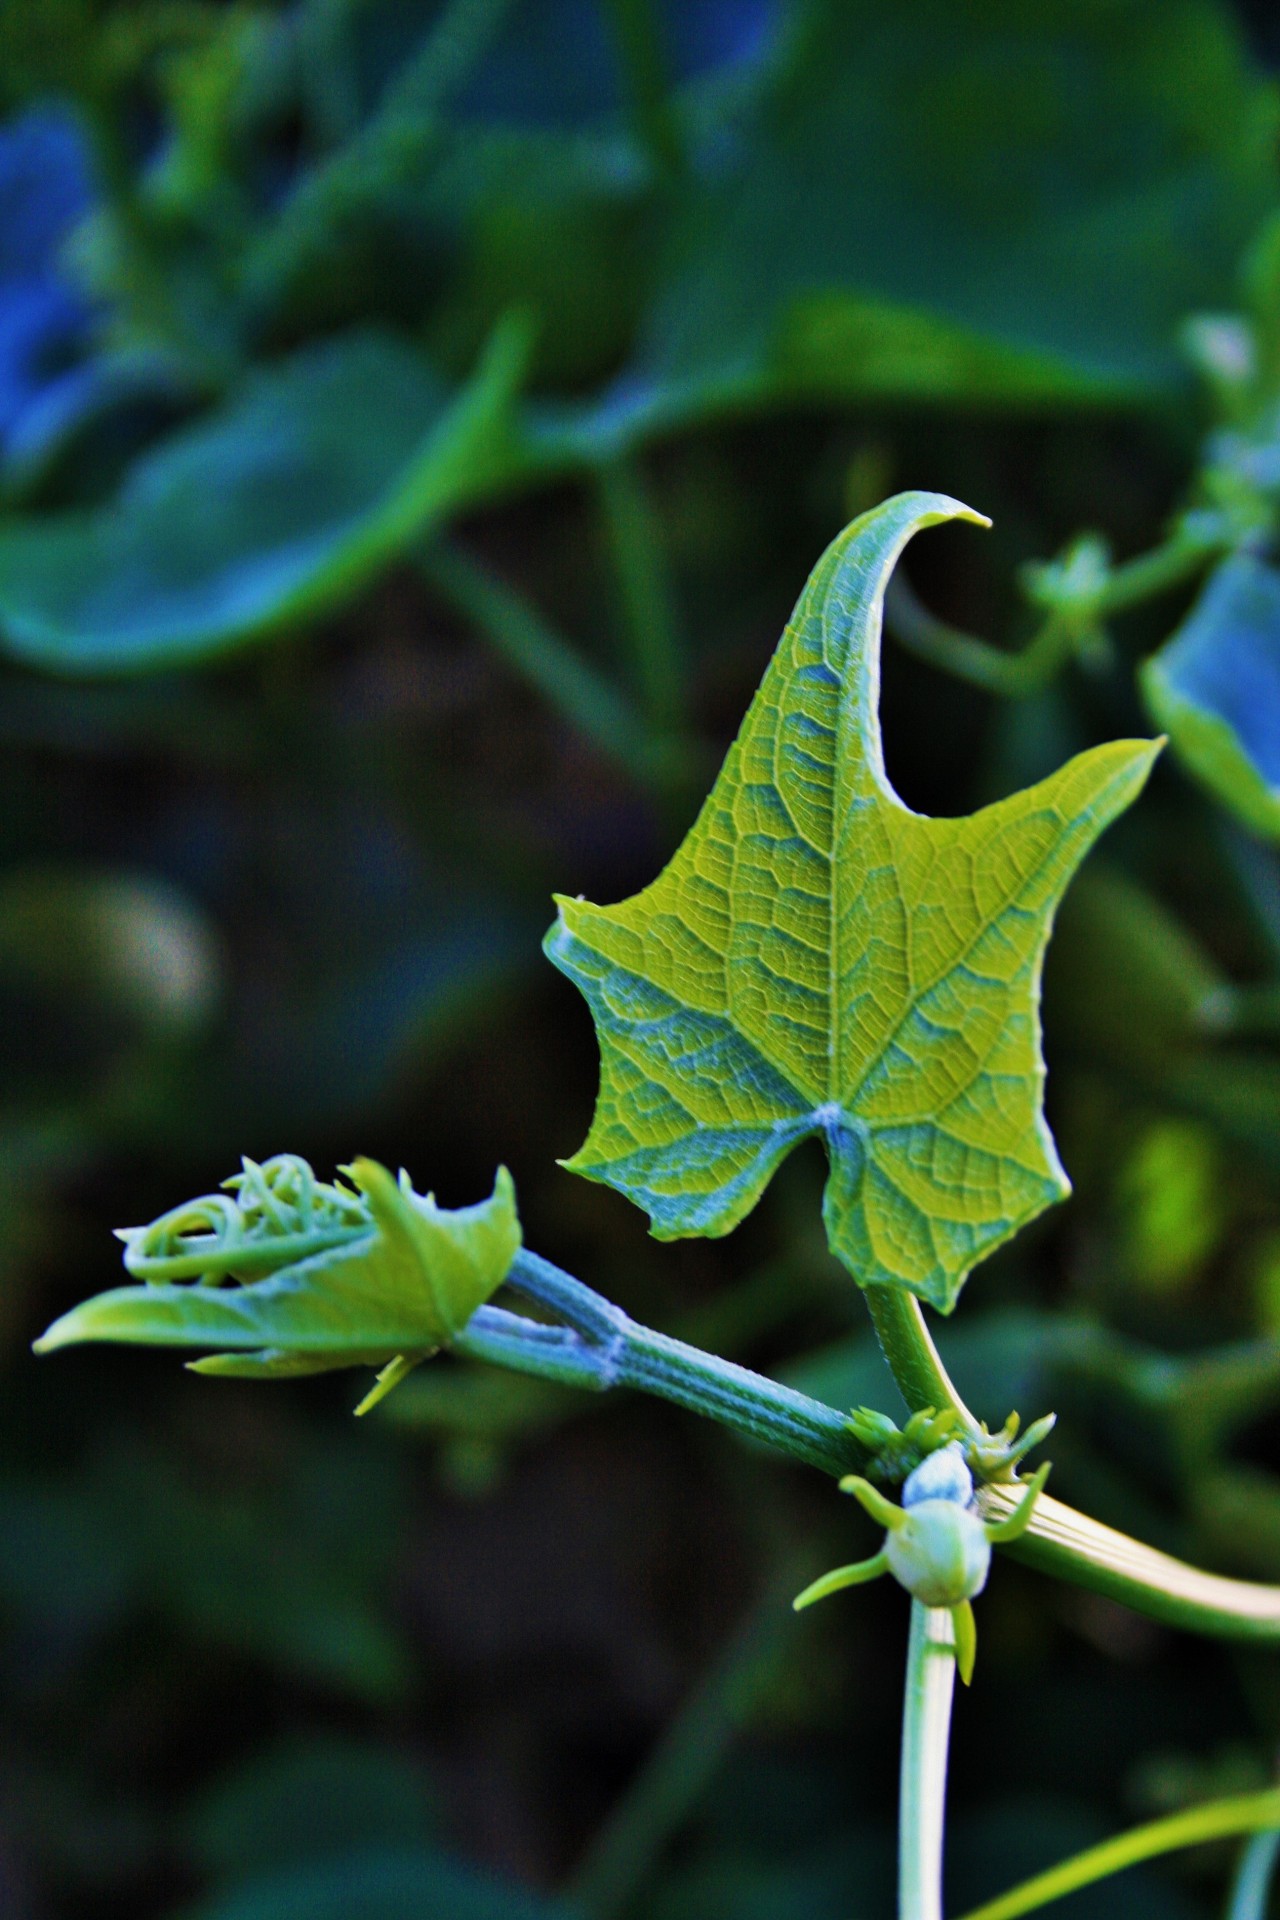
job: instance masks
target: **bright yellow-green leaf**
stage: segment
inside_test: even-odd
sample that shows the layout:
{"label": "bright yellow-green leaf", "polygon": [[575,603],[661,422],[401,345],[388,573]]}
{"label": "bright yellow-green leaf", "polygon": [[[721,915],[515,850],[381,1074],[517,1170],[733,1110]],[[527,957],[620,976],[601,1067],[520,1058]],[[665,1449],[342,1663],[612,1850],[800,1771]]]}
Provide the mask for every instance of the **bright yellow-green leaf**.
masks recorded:
{"label": "bright yellow-green leaf", "polygon": [[955,517],[986,523],[945,495],[902,494],[854,522],[817,565],[709,798],[674,860],[649,888],[612,909],[562,897],[546,951],[588,998],[602,1051],[601,1085],[593,1126],[571,1169],[614,1186],[646,1208],[658,1238],[727,1233],[751,1210],[781,1159],[808,1134],[824,1138],[831,1167],[823,1208],[830,1246],[861,1285],[898,1285],[949,1311],[971,1266],[1069,1189],[1043,1116],[1038,1009],[1041,964],[1055,909],[1073,872],[1101,831],[1139,792],[1159,745],[1125,740],[1090,750],[1035,787],[959,820],[926,818],[905,807],[887,782],[877,720],[883,590],[901,549],[916,531]]}
{"label": "bright yellow-green leaf", "polygon": [[123,1231],[125,1267],[143,1284],[111,1290],[83,1303],[55,1322],[35,1345],[38,1353],[89,1340],[225,1350],[195,1364],[198,1371],[254,1377],[275,1377],[361,1365],[396,1367],[387,1384],[402,1378],[408,1363],[444,1345],[500,1286],[522,1241],[511,1177],[500,1167],[491,1198],[474,1206],[447,1211],[375,1162],[360,1158],[347,1170],[355,1186],[319,1182],[298,1156],[281,1155],[259,1167],[250,1161],[223,1191],[176,1208],[147,1227]]}

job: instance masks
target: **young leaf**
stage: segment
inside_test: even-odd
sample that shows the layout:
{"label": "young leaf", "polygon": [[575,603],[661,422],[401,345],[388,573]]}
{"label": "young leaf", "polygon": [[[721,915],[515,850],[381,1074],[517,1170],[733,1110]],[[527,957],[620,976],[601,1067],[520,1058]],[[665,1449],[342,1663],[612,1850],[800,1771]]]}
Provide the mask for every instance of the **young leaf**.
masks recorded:
{"label": "young leaf", "polygon": [[388,1368],[404,1356],[424,1357],[449,1341],[501,1284],[522,1241],[511,1177],[501,1167],[489,1200],[449,1212],[373,1161],[359,1158],[349,1170],[356,1189],[316,1182],[306,1161],[284,1154],[258,1167],[251,1162],[226,1185],[240,1191],[211,1195],[172,1211],[146,1228],[125,1230],[125,1265],[144,1283],[99,1294],[60,1318],[36,1343],[37,1353],[91,1340],[228,1349],[194,1365],[197,1371],[253,1377],[277,1377],[367,1364]]}
{"label": "young leaf", "polygon": [[570,1169],[615,1186],[648,1210],[657,1238],[726,1233],[751,1210],[778,1164],[804,1136],[821,1134],[831,1163],[823,1210],[830,1245],[861,1285],[898,1285],[949,1311],[971,1266],[1069,1188],[1042,1114],[1038,1006],[1041,964],[1055,909],[1071,875],[1100,832],[1140,791],[1158,744],[1116,741],[1078,756],[1041,784],[962,819],[926,819],[902,805],[886,777],[877,722],[882,594],[898,554],[915,531],[958,516],[984,525],[981,516],[941,494],[900,494],[847,529],[819,561],[700,817],[667,869],[639,895],[608,910],[563,897],[545,950],[588,998],[602,1051],[601,1085],[592,1129]]}

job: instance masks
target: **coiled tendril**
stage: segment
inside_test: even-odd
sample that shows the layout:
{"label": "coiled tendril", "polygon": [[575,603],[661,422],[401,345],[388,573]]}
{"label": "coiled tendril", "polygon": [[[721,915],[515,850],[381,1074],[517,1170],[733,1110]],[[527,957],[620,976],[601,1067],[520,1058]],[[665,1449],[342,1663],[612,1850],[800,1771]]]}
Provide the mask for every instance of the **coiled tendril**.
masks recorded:
{"label": "coiled tendril", "polygon": [[135,1278],[157,1284],[184,1282],[213,1286],[251,1282],[301,1259],[368,1234],[374,1225],[367,1197],[342,1183],[318,1181],[309,1163],[298,1154],[277,1154],[261,1165],[245,1157],[241,1171],[223,1183],[223,1189],[177,1206],[144,1227],[116,1230],[125,1247],[124,1265]]}

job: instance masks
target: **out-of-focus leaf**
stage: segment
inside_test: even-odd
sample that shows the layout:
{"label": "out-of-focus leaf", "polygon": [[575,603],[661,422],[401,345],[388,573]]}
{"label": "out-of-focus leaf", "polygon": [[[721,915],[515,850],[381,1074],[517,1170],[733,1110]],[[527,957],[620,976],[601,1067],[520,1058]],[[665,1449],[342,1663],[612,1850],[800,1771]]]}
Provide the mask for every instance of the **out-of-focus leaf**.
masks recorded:
{"label": "out-of-focus leaf", "polygon": [[1271,1052],[1218,1042],[1215,1007],[1231,993],[1222,976],[1188,933],[1159,902],[1121,874],[1105,871],[1089,873],[1067,898],[1048,957],[1045,997],[1053,1039],[1062,1052],[1162,1105],[1188,1113],[1273,1162],[1280,1153],[1280,1064]]}
{"label": "out-of-focus leaf", "polygon": [[200,1026],[209,1014],[218,989],[219,964],[211,929],[189,900],[153,877],[41,867],[18,869],[0,879],[0,987],[21,986],[31,991],[109,1009],[144,1027],[176,1034]]}
{"label": "out-of-focus leaf", "polygon": [[102,1293],[60,1318],[35,1345],[40,1353],[88,1340],[231,1350],[195,1364],[196,1371],[256,1378],[284,1377],[359,1365],[387,1366],[403,1355],[426,1356],[448,1341],[500,1286],[522,1241],[511,1177],[500,1167],[491,1198],[474,1206],[450,1211],[414,1191],[403,1171],[398,1182],[376,1162],[358,1158],[348,1171],[355,1187],[317,1182],[305,1160],[283,1154],[259,1167],[251,1162],[219,1192],[175,1208],[147,1227],[122,1231],[125,1265],[146,1284]]}
{"label": "out-of-focus leaf", "polygon": [[90,314],[87,304],[59,271],[58,252],[69,231],[91,204],[92,194],[85,144],[73,119],[64,111],[42,108],[31,110],[0,130],[0,452],[7,462],[13,442],[23,434],[27,414],[76,377],[72,365],[83,358],[88,348]]}
{"label": "out-of-focus leaf", "polygon": [[714,179],[681,201],[673,269],[639,359],[655,382],[749,400],[777,390],[1007,401],[1143,397],[1178,379],[1175,326],[1189,308],[1223,301],[1241,247],[1275,195],[1273,93],[1249,72],[1225,10],[1201,0],[1127,0],[1103,7],[1058,0],[993,0],[963,10],[932,0],[903,17],[868,0],[828,0],[797,11],[789,59],[762,104],[728,132],[717,126]]}
{"label": "out-of-focus leaf", "polygon": [[329,1448],[300,1451],[264,1485],[221,1485],[179,1468],[162,1454],[116,1444],[71,1478],[0,1480],[0,1524],[7,1550],[0,1567],[0,1604],[16,1627],[9,1656],[52,1678],[131,1620],[159,1617],[182,1643],[229,1652],[346,1697],[378,1705],[402,1698],[414,1675],[411,1651],[385,1616],[380,1598],[402,1508],[395,1476]]}
{"label": "out-of-focus leaf", "polygon": [[1046,1003],[1054,1034],[1072,1046],[1117,1063],[1144,1059],[1156,1067],[1197,1038],[1202,1010],[1225,985],[1223,977],[1189,933],[1156,898],[1120,872],[1101,863],[1090,867],[1064,903],[1046,965]]}
{"label": "out-of-focus leaf", "polygon": [[422,1764],[385,1746],[330,1736],[293,1734],[255,1756],[199,1796],[188,1819],[189,1845],[196,1862],[206,1874],[223,1879],[262,1874],[363,1848],[419,1847],[436,1833],[440,1807]]}
{"label": "out-of-focus leaf", "polygon": [[[206,1036],[222,988],[222,958],[215,930],[195,901],[155,875],[64,865],[19,866],[0,878],[0,1048],[6,1065],[0,1108],[21,1133],[52,1129],[65,1150],[82,1150],[99,1126],[114,1134],[152,1107],[178,1054]],[[19,1160],[27,1155],[12,1136],[9,1146]]]}
{"label": "out-of-focus leaf", "polygon": [[[73,498],[84,498],[103,483],[103,465],[123,452],[138,425],[191,403],[193,383],[172,353],[113,345],[105,338],[104,313],[63,259],[96,202],[87,146],[81,127],[66,108],[47,105],[30,110],[0,130],[0,495],[13,502],[62,482]],[[10,48],[0,19],[0,44],[7,58]]]}
{"label": "out-of-focus leaf", "polygon": [[360,333],[331,340],[254,374],[217,415],[178,432],[134,465],[116,501],[90,513],[11,522],[0,528],[0,629],[11,652],[56,672],[123,673],[202,660],[290,621],[321,612],[352,594],[432,522],[483,490],[500,450],[523,354],[523,330],[502,328],[469,386],[452,396],[417,354],[390,335]]}
{"label": "out-of-focus leaf", "polygon": [[435,1852],[369,1851],[260,1879],[183,1909],[176,1920],[421,1920],[428,1915],[455,1920],[570,1920],[570,1912],[559,1903],[489,1877]]}
{"label": "out-of-focus leaf", "polygon": [[1175,1292],[1189,1282],[1220,1240],[1228,1217],[1223,1198],[1223,1169],[1214,1138],[1201,1126],[1185,1120],[1163,1119],[1143,1128],[1126,1154],[1117,1176],[1116,1197],[1119,1213],[1119,1257],[1136,1283],[1149,1293]]}
{"label": "out-of-focus leaf", "polygon": [[1176,753],[1217,799],[1261,835],[1280,840],[1280,573],[1248,553],[1234,555],[1219,566],[1179,631],[1143,666],[1141,680],[1147,703],[1157,723],[1167,731]]}
{"label": "out-of-focus leaf", "polygon": [[852,524],[819,560],[709,799],[672,863],[646,891],[611,909],[561,897],[546,951],[588,998],[602,1052],[601,1084],[592,1130],[570,1169],[614,1186],[647,1209],[658,1238],[726,1234],[752,1209],[781,1161],[802,1138],[821,1136],[831,1167],[822,1210],[831,1249],[861,1285],[897,1285],[949,1312],[971,1267],[1069,1189],[1043,1117],[1038,1018],[1039,974],[1054,912],[1073,874],[1100,833],[1139,793],[1157,749],[1149,742],[1117,741],[1078,756],[1043,783],[963,819],[927,819],[905,808],[888,783],[878,730],[879,648],[883,589],[904,545],[919,529],[975,513],[943,495],[904,493]]}

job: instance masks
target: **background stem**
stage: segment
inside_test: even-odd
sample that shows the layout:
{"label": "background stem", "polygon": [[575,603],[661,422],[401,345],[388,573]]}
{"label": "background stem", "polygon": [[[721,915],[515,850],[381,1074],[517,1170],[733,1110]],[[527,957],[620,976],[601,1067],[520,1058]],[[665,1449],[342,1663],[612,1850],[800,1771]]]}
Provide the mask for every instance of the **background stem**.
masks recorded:
{"label": "background stem", "polygon": [[656,1743],[637,1775],[597,1835],[564,1892],[568,1904],[591,1920],[613,1920],[628,1909],[664,1851],[714,1777],[737,1733],[751,1716],[774,1673],[777,1657],[793,1625],[788,1600],[796,1580],[792,1569],[785,1581],[773,1583],[749,1612]]}
{"label": "background stem", "polygon": [[1265,1920],[1270,1890],[1280,1846],[1280,1829],[1274,1828],[1254,1835],[1243,1849],[1232,1886],[1225,1920]]}
{"label": "background stem", "polygon": [[597,470],[598,491],[630,643],[634,679],[651,725],[660,733],[680,734],[685,727],[684,668],[673,598],[657,517],[640,473],[629,458],[619,453],[601,462]]}
{"label": "background stem", "polygon": [[964,1916],[964,1920],[1014,1920],[1126,1868],[1175,1850],[1236,1834],[1274,1828],[1280,1819],[1280,1791],[1274,1788],[1259,1793],[1218,1800],[1142,1825],[1071,1857]]}

